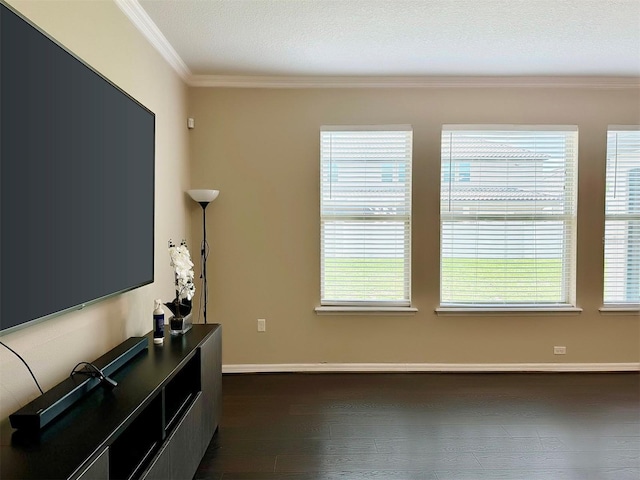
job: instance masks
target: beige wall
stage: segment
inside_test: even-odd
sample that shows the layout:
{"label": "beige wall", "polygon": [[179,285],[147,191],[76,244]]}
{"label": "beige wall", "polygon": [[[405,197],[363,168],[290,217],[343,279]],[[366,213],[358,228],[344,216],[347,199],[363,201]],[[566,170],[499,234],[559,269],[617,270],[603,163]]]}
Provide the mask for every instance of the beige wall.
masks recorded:
{"label": "beige wall", "polygon": [[[133,26],[112,1],[10,1],[12,6],[156,114],[155,283],[85,308],[3,336],[1,340],[23,355],[44,389],[50,388],[66,377],[77,361],[92,361],[128,337],[145,334],[152,329],[153,298],[170,299],[173,291],[172,271],[168,263],[167,242],[169,238],[179,239],[189,234],[189,211],[196,206],[183,193],[189,186],[187,130],[186,126],[187,88],[178,76]],[[0,348],[0,419],[36,397],[38,392],[25,367],[4,348]]]}
{"label": "beige wall", "polygon": [[[640,361],[640,319],[637,314],[616,316],[600,314],[603,266],[602,251],[606,133],[608,124],[638,124],[640,120],[640,94],[638,90],[543,88],[306,89],[249,89],[191,88],[189,94],[189,115],[196,118],[196,128],[190,134],[193,185],[221,189],[220,197],[208,209],[210,318],[224,325],[223,364],[370,363],[623,363]],[[579,178],[578,305],[585,310],[579,315],[568,316],[442,317],[434,313],[439,297],[439,174],[441,125],[449,123],[528,124],[576,124],[579,128]],[[413,185],[413,305],[420,310],[415,316],[317,316],[313,310],[319,303],[319,128],[325,124],[412,124],[414,132]],[[192,212],[192,238],[200,238],[199,212]],[[561,358],[552,354],[554,344],[567,346],[567,355]],[[267,318],[267,332],[257,333],[256,318]]]}
{"label": "beige wall", "polygon": [[[10,0],[9,3],[156,114],[156,152],[155,283],[94,305],[3,336],[2,340],[23,355],[46,390],[62,380],[77,361],[94,359],[128,337],[150,331],[152,299],[172,296],[172,275],[166,252],[166,240],[187,237],[194,255],[201,235],[201,210],[182,193],[189,187],[220,188],[221,196],[207,209],[209,242],[210,320],[224,324],[224,364],[337,363],[442,363],[639,362],[640,327],[638,315],[604,316],[598,312],[601,295],[605,132],[608,124],[639,124],[640,92],[631,90],[546,89],[226,89],[188,88],[111,1],[56,1]],[[578,303],[585,311],[578,316],[508,317],[440,317],[433,314],[438,301],[438,208],[440,127],[444,123],[506,123],[577,124],[580,129]],[[413,304],[420,309],[416,316],[317,316],[313,310],[319,301],[319,127],[324,124],[393,124],[413,124],[414,136]],[[0,349],[0,419],[38,395],[25,367],[5,349]],[[567,357],[553,357],[552,345],[567,345]],[[267,318],[267,333],[256,333],[256,318]],[[185,127],[186,116],[196,117],[196,129],[188,132]]]}

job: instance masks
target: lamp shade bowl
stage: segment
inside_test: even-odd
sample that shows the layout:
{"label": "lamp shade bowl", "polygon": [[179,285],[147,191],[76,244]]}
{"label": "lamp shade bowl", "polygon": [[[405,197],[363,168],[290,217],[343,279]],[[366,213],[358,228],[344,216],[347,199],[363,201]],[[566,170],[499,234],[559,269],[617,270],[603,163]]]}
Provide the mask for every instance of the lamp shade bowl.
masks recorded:
{"label": "lamp shade bowl", "polygon": [[219,194],[219,190],[201,189],[192,189],[187,191],[187,192],[193,200],[199,203],[203,203],[207,204],[211,202],[216,199]]}

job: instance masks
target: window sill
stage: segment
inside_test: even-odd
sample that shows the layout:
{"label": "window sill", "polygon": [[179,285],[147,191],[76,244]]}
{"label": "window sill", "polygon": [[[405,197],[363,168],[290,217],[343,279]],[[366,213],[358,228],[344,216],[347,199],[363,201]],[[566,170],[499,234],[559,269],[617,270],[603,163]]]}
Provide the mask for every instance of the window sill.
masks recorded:
{"label": "window sill", "polygon": [[640,305],[607,305],[609,306],[604,306],[599,309],[600,313],[604,315],[625,315],[636,314],[636,315],[640,313]]}
{"label": "window sill", "polygon": [[418,312],[418,309],[414,307],[405,307],[395,306],[391,307],[373,306],[368,307],[360,306],[320,306],[315,308],[316,314],[321,315],[375,315],[398,316],[402,316],[413,315]]}
{"label": "window sill", "polygon": [[495,316],[518,315],[532,316],[543,315],[577,315],[581,313],[583,309],[576,307],[548,306],[530,307],[499,307],[438,307],[435,311],[437,315],[448,316]]}

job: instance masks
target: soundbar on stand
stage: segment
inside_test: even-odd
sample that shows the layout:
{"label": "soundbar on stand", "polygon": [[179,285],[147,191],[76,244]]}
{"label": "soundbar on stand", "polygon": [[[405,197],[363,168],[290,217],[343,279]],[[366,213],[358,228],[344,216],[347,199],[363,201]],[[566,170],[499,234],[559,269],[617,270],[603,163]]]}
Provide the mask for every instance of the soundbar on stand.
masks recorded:
{"label": "soundbar on stand", "polygon": [[[16,429],[38,430],[43,428],[88,393],[101,383],[100,379],[81,375],[73,375],[68,378],[9,416],[11,426]],[[107,376],[114,373],[141,352],[148,348],[148,337],[131,337],[92,363]]]}

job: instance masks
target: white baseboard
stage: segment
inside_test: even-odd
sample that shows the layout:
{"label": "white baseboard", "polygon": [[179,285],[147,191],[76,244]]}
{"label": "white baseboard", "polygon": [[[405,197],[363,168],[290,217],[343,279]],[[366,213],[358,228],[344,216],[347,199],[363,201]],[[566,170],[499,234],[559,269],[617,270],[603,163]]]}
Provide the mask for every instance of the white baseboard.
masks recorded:
{"label": "white baseboard", "polygon": [[279,373],[302,372],[322,372],[326,373],[349,372],[477,372],[611,372],[640,371],[640,362],[638,363],[519,363],[497,364],[463,364],[401,363],[332,363],[288,364],[227,364],[222,366],[222,373]]}

